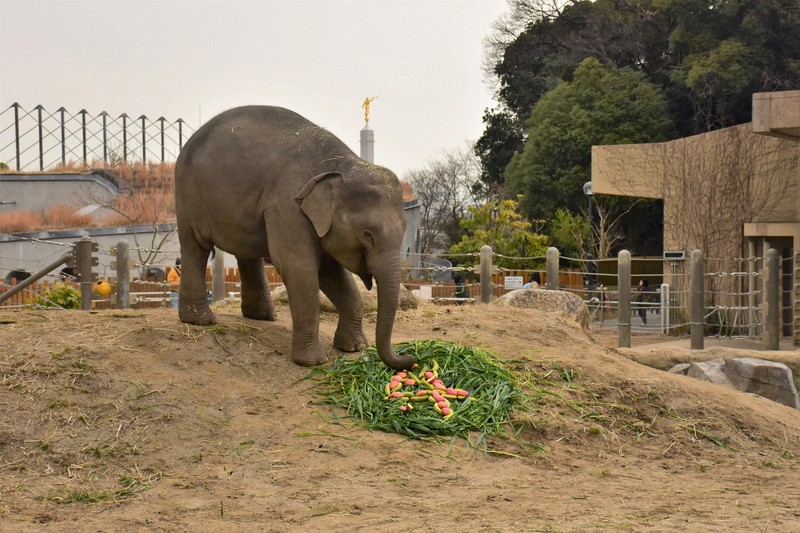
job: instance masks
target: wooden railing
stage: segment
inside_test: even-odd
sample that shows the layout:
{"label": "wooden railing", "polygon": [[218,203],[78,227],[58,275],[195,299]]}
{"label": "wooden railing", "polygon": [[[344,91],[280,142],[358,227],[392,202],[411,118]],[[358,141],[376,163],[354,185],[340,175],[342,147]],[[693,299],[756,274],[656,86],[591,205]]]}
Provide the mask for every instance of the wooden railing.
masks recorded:
{"label": "wooden railing", "polygon": [[[137,309],[166,307],[170,305],[171,293],[170,287],[165,282],[150,280],[132,280],[130,291],[131,308]],[[39,296],[47,292],[57,283],[65,283],[80,293],[80,286],[73,281],[44,280],[33,284],[3,303],[0,307],[27,306],[35,304]],[[412,279],[408,279],[403,282],[410,289],[418,289],[422,286],[430,287],[431,297],[435,299],[445,299],[453,296],[455,285],[452,281],[438,282]],[[583,273],[570,271],[560,271],[559,276],[559,287],[579,293],[583,290]],[[238,296],[242,290],[238,267],[225,268],[225,297],[231,295]],[[506,271],[493,275],[493,296],[500,296],[509,291],[504,288],[504,276],[524,276],[526,280],[531,276],[522,272]],[[96,309],[110,309],[116,307],[113,293],[110,297],[104,298],[94,295],[92,306]],[[283,283],[281,278],[273,266],[267,264],[265,271],[270,288],[273,289]],[[469,297],[478,299],[480,294],[479,281],[476,276],[464,280]],[[5,292],[17,283],[13,279],[11,285],[0,284],[0,293]],[[211,290],[211,268],[206,270],[206,285]],[[546,282],[546,272],[540,273],[542,287]]]}

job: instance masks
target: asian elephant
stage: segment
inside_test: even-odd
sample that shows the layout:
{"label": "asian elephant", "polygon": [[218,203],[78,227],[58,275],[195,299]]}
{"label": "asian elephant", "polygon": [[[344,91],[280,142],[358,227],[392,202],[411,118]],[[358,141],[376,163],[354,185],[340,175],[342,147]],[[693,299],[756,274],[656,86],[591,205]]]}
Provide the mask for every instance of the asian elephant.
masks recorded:
{"label": "asian elephant", "polygon": [[362,325],[363,304],[350,270],[370,289],[374,276],[378,291],[378,312],[376,328],[377,351],[385,364],[395,369],[410,368],[414,362],[411,356],[400,356],[392,350],[391,337],[398,301],[400,278],[400,249],[405,226],[400,183],[393,172],[360,159],[339,138],[288,109],[266,106],[244,106],[224,112],[197,129],[180,152],[175,168],[175,194],[178,230],[182,261],[182,276],[179,300],[179,320],[193,324],[212,324],[216,320],[206,301],[205,271],[208,258],[214,246],[237,257],[241,276],[242,312],[245,317],[262,320],[275,320],[275,312],[264,270],[264,258],[269,258],[283,279],[288,295],[293,326],[292,360],[299,365],[316,365],[327,361],[327,350],[319,341],[319,289],[324,292],[340,312],[333,346],[344,351],[358,351],[367,345]]}

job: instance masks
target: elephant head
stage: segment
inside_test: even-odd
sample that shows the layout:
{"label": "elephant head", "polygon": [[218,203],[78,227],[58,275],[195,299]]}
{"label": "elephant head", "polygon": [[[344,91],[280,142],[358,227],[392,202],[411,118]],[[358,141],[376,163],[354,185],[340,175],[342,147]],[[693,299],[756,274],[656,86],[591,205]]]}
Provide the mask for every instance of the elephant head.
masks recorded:
{"label": "elephant head", "polygon": [[301,204],[301,209],[313,224],[323,249],[343,266],[360,277],[369,290],[372,286],[373,276],[377,283],[378,295],[378,312],[376,328],[376,343],[378,354],[386,365],[395,369],[410,369],[414,362],[411,356],[400,356],[392,350],[391,336],[398,303],[400,280],[400,249],[406,224],[402,204],[402,192],[398,178],[389,170],[359,161],[351,169],[321,174],[311,179],[296,197]]}

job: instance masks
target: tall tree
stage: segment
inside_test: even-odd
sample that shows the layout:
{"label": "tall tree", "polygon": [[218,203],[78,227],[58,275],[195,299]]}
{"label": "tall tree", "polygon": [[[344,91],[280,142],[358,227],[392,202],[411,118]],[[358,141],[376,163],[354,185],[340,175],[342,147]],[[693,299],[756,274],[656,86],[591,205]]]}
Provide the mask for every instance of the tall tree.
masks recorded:
{"label": "tall tree", "polygon": [[486,129],[475,145],[474,152],[479,161],[481,171],[479,176],[490,195],[502,195],[504,190],[505,172],[507,166],[514,154],[522,150],[524,143],[523,129],[522,125],[514,115],[508,111],[492,110],[487,109],[484,114],[483,119]]}
{"label": "tall tree", "polygon": [[481,149],[478,153],[484,169],[483,178],[488,183],[502,183],[505,176],[496,169],[509,163],[512,155],[508,149],[518,137],[511,130],[520,130],[538,100],[560,82],[571,80],[575,69],[587,57],[597,57],[602,63],[618,67],[627,66],[653,73],[661,72],[665,67],[663,51],[669,30],[663,22],[638,3],[632,4],[611,0],[552,2],[541,0],[513,0],[509,2],[512,16],[504,17],[495,22],[492,33],[485,41],[486,51],[484,66],[487,77],[496,84],[500,108],[484,115],[485,131],[477,144]]}
{"label": "tall tree", "polygon": [[[620,118],[620,131],[603,130],[601,106],[617,104],[612,97],[600,100],[589,115],[584,107],[539,113],[543,116],[529,118],[539,104],[553,108],[545,99],[576,79],[578,66],[589,56],[607,67],[634,70],[660,90],[659,105],[663,103],[673,127],[665,134],[671,138],[696,134],[751,121],[753,92],[800,89],[800,13],[794,0],[509,0],[509,14],[496,22],[487,40],[484,67],[488,77],[495,83],[499,107],[484,116],[485,130],[478,143],[484,181],[509,193],[526,191],[523,212],[538,219],[564,207],[577,214],[581,183],[589,179],[588,166],[591,144],[647,142],[661,126],[646,121],[630,122],[610,107],[607,115]],[[661,203],[646,201],[635,205],[621,225],[624,246],[652,253],[647,235],[654,235],[660,227]],[[511,155],[512,139],[516,139],[523,123],[527,134],[540,136],[523,142],[525,148]],[[577,127],[581,123],[601,128],[602,134]],[[617,214],[613,199],[609,215]],[[505,174],[498,171],[507,162]],[[587,86],[587,95],[595,90]]]}
{"label": "tall tree", "polygon": [[685,90],[693,110],[692,130],[684,133],[699,133],[751,121],[753,92],[794,89],[800,88],[800,11],[796,0],[761,0],[754,2],[731,0],[712,2],[708,0],[663,0],[659,5],[659,14],[674,23],[666,52],[673,67],[672,83]]}
{"label": "tall tree", "polygon": [[[486,53],[484,67],[488,78],[497,84],[499,100],[524,122],[533,104],[559,80],[569,81],[573,70],[585,57],[595,57],[604,64],[641,70],[652,81],[663,88],[677,113],[680,103],[690,102],[697,112],[720,107],[716,121],[724,126],[749,121],[749,99],[752,92],[796,89],[800,84],[800,11],[795,0],[571,0],[556,3],[543,0],[509,0],[510,14],[494,22],[492,32],[485,40]],[[715,125],[707,120],[694,123],[692,131],[680,131],[683,136],[713,129]]]}
{"label": "tall tree", "polygon": [[[587,59],[576,69],[573,82],[563,82],[555,89],[544,96],[536,105],[527,123],[529,129],[524,150],[513,158],[507,170],[507,185],[509,192],[523,195],[522,210],[530,219],[552,219],[559,208],[565,208],[574,213],[580,213],[584,205],[583,184],[591,178],[591,149],[592,145],[621,144],[662,141],[671,137],[671,125],[660,90],[645,79],[644,75],[628,68],[618,69],[605,66],[595,59]],[[614,198],[604,202],[611,218],[631,208],[630,199]]]}
{"label": "tall tree", "polygon": [[595,59],[585,59],[577,69],[572,82],[563,82],[555,89],[544,96],[536,105],[527,123],[528,131],[524,152],[515,155],[507,171],[507,183],[510,192],[524,195],[523,211],[532,218],[552,218],[558,208],[565,207],[574,212],[580,211],[584,201],[582,185],[590,179],[591,146],[599,144],[617,144],[662,141],[670,137],[671,125],[660,90],[647,81],[642,74],[627,68],[619,69],[605,66]]}

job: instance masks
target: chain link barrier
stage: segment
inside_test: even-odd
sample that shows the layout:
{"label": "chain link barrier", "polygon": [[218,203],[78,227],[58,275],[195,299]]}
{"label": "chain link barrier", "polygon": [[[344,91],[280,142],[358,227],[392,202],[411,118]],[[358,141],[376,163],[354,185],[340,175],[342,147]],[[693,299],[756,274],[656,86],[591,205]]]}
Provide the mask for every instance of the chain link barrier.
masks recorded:
{"label": "chain link barrier", "polygon": [[[703,271],[705,284],[702,326],[707,336],[723,338],[760,338],[764,329],[762,308],[764,299],[762,258],[754,257],[708,259],[706,265],[717,269]],[[640,265],[631,273],[632,303],[631,327],[638,333],[685,333],[691,326],[689,303],[691,293],[687,262],[647,258],[632,260]],[[477,253],[465,254],[408,254],[404,256],[403,279],[406,286],[420,297],[438,304],[471,304],[477,302],[481,287],[476,260],[481,256]],[[597,327],[617,328],[619,304],[616,258],[593,260],[565,257],[557,257],[558,263],[576,265],[578,268],[558,270],[558,288],[579,295],[585,303],[592,323]],[[547,269],[541,267],[547,256],[519,257],[491,254],[493,260],[513,260],[531,263],[531,268],[496,267],[492,269],[491,298],[519,288],[520,278],[527,281],[537,275],[541,281],[547,278]],[[131,302],[159,302],[169,306],[169,286],[163,278],[149,283],[145,290],[131,293]],[[129,251],[153,254],[150,261],[136,261],[131,264],[139,270],[173,263],[178,254],[144,246],[131,246]],[[75,243],[61,242],[30,237],[23,240],[33,246],[73,247]],[[792,273],[791,258],[782,261],[787,286]],[[639,290],[638,283],[649,278],[656,283],[647,290]],[[115,247],[97,249],[97,254],[114,257]],[[791,302],[791,289],[783,289],[783,300]],[[660,262],[660,267],[650,267],[649,272],[641,265]],[[9,280],[2,279],[0,288],[9,288]],[[791,305],[783,305],[784,312],[790,312]],[[462,262],[453,266],[449,259]],[[443,261],[447,264],[433,264],[434,260]],[[456,295],[457,286],[464,291]],[[145,282],[134,280],[131,285]],[[225,294],[238,294],[235,290]],[[749,264],[750,270],[741,267]],[[728,266],[727,271],[718,268]]]}

